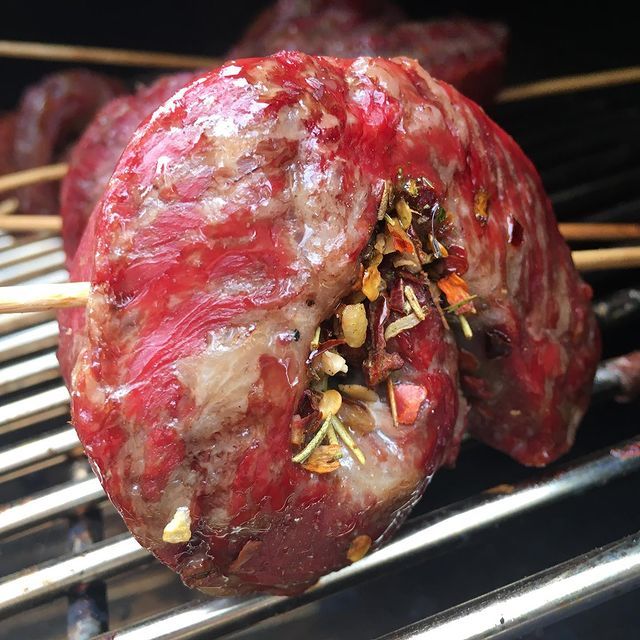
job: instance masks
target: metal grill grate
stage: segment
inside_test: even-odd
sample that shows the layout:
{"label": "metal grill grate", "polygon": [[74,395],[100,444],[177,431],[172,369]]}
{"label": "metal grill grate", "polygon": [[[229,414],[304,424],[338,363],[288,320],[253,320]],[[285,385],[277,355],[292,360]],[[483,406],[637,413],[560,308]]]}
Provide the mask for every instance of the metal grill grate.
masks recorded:
{"label": "metal grill grate", "polygon": [[[589,510],[595,495],[599,506],[629,486],[637,490],[640,465],[640,436],[611,447],[634,433],[638,407],[618,407],[602,402],[593,409],[578,442],[574,460],[544,472],[523,469],[473,443],[465,443],[458,472],[442,472],[398,537],[383,549],[342,571],[328,576],[309,592],[294,598],[266,596],[241,599],[198,600],[131,538],[109,505],[97,480],[84,472],[78,440],[67,422],[68,394],[60,381],[54,353],[58,328],[49,313],[0,316],[0,502],[0,536],[4,577],[0,581],[0,637],[64,637],[68,595],[70,626],[76,638],[86,638],[100,627],[79,628],[93,615],[78,607],[89,583],[100,586],[107,581],[113,628],[123,627],[114,637],[130,640],[168,638],[217,637],[265,622],[252,632],[256,638],[296,637],[302,627],[309,639],[335,637],[336,624],[343,624],[351,638],[371,638],[443,609],[429,599],[450,580],[425,566],[422,580],[418,563],[442,555],[452,567],[462,561],[460,549],[488,544],[521,523],[534,523],[520,544],[525,555],[534,547],[551,509]],[[492,115],[515,135],[538,166],[561,219],[638,220],[640,201],[640,88],[633,86],[598,92],[499,106]],[[640,541],[633,535],[585,556],[594,538],[601,544],[640,530],[639,517],[628,513],[621,523],[605,523],[598,534],[585,535],[582,543],[543,554],[547,568],[562,559],[577,556],[570,562],[443,612],[391,637],[395,638],[488,638],[541,623],[561,611],[565,614],[638,585],[640,578]],[[0,234],[0,284],[65,281],[66,275],[59,238],[40,236],[24,240]],[[617,317],[616,331],[606,337],[613,352],[638,348],[634,336]],[[638,282],[637,271],[593,281],[600,295]],[[97,506],[104,519],[105,540],[97,543],[84,516]],[[373,587],[384,593],[385,624],[373,610],[363,621]],[[455,590],[454,603],[467,596],[466,586]],[[78,521],[84,542],[76,545]],[[63,555],[71,544],[76,553]]]}

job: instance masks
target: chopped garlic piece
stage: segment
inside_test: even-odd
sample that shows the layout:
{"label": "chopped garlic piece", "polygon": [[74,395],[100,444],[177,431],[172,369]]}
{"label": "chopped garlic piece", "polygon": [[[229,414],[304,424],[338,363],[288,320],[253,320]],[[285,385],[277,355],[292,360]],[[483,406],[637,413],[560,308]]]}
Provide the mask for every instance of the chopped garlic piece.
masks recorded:
{"label": "chopped garlic piece", "polygon": [[365,343],[368,324],[366,310],[363,304],[359,303],[345,306],[342,312],[341,319],[341,325],[345,340],[348,346],[355,348],[359,348]]}
{"label": "chopped garlic piece", "polygon": [[422,321],[416,316],[415,312],[396,320],[388,325],[385,330],[384,335],[385,340],[389,340],[404,331],[412,328],[418,325]]}
{"label": "chopped garlic piece", "polygon": [[318,406],[318,408],[323,418],[326,419],[329,415],[333,415],[337,414],[342,404],[342,398],[341,393],[333,389],[324,392]]}
{"label": "chopped garlic piece", "polygon": [[337,353],[329,350],[322,353],[320,357],[320,367],[327,375],[332,376],[340,372],[344,373],[348,373],[348,367],[344,358]]}
{"label": "chopped garlic piece", "polygon": [[338,385],[338,387],[342,393],[354,399],[369,402],[375,402],[379,401],[379,397],[376,392],[362,385],[356,384],[346,384],[342,385]]}
{"label": "chopped garlic piece", "polygon": [[178,507],[175,512],[173,518],[168,522],[163,531],[162,540],[169,543],[179,543],[188,542],[191,537],[191,521],[189,507]]}
{"label": "chopped garlic piece", "polygon": [[395,209],[402,228],[406,230],[411,226],[412,220],[412,212],[409,206],[405,200],[401,198],[401,199],[397,201]]}
{"label": "chopped garlic piece", "polygon": [[364,557],[369,550],[372,544],[372,539],[367,535],[360,535],[353,539],[347,552],[347,558],[351,563],[356,562]]}

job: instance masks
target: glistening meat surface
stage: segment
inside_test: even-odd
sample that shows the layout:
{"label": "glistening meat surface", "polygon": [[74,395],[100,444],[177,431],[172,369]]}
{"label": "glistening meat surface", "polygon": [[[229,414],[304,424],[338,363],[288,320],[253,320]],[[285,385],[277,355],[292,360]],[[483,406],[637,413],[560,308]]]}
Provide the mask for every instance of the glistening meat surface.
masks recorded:
{"label": "glistening meat surface", "polygon": [[120,156],[139,124],[164,102],[189,81],[194,78],[194,74],[185,72],[164,77],[149,86],[140,87],[133,95],[116,98],[104,106],[96,115],[73,148],[69,158],[69,171],[62,183],[60,193],[60,211],[63,223],[62,233],[65,252],[69,260],[74,255],[92,211],[103,193]]}
{"label": "glistening meat surface", "polygon": [[[370,240],[386,178],[396,173],[382,151],[394,148],[393,168],[411,153],[398,122],[404,117],[418,117],[422,102],[396,63],[363,61],[353,64],[284,53],[271,59],[245,61],[202,77],[165,104],[138,132],[122,156],[95,217],[95,240],[87,233],[78,253],[73,276],[94,281],[84,333],[81,312],[64,313],[63,326],[75,326],[73,336],[63,330],[60,351],[81,350],[71,377],[74,424],[107,491],[136,537],[192,585],[225,593],[259,590],[296,592],[366,551],[370,540],[376,546],[398,527],[451,447],[458,410],[455,348],[432,301],[423,294],[425,321],[386,345],[401,360],[395,378],[404,424],[394,425],[383,386],[380,400],[371,404],[372,428],[356,435],[365,465],[346,453],[335,472],[318,475],[293,462],[292,434],[311,379],[306,362],[316,327],[331,316],[360,276],[360,255]],[[189,539],[174,543],[162,540],[168,524],[177,517],[188,518]],[[414,97],[403,107],[394,93],[407,90]],[[409,412],[402,404],[408,397],[420,398]]]}

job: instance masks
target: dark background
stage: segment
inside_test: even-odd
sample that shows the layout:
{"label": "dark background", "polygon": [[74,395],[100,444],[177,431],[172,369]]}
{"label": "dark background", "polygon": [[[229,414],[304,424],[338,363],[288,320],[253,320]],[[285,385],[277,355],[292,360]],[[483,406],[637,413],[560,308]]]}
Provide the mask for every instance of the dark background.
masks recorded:
{"label": "dark background", "polygon": [[[146,2],[131,0],[48,2],[30,2],[26,0],[3,0],[0,19],[0,38],[155,50],[221,56],[240,35],[248,21],[269,2],[252,0],[219,2],[215,0]],[[633,3],[620,1],[608,2],[495,2],[495,1],[397,1],[412,17],[418,19],[462,13],[473,16],[504,21],[512,29],[507,78],[508,84],[556,75],[637,64],[640,60],[638,30]],[[1,60],[3,88],[0,94],[0,107],[7,108],[14,104],[25,82],[37,79],[44,71],[58,69],[59,65]]]}
{"label": "dark background", "polygon": [[[432,558],[401,574],[385,576],[367,585],[346,591],[284,618],[278,631],[265,624],[240,637],[264,640],[305,637],[309,640],[333,638],[363,639],[372,637],[629,534],[640,528],[638,501],[640,478],[629,478],[570,501],[534,512],[477,536],[444,557]],[[619,216],[613,219],[638,220],[640,204],[640,90],[624,88],[521,105],[496,107],[491,113],[521,143],[539,167],[560,218],[572,219],[582,214]],[[250,20],[267,2],[137,2],[133,1],[41,3],[6,0],[1,5],[0,39],[29,40],[223,56]],[[511,30],[506,86],[542,78],[640,64],[640,46],[635,13],[627,2],[570,3],[564,2],[398,2],[415,19],[459,13],[506,22]],[[498,484],[539,475],[480,445],[468,446],[455,471],[440,472],[416,511],[420,514]],[[563,622],[527,635],[527,639],[593,640],[638,638],[640,618],[637,591]],[[587,416],[570,459],[615,443],[638,432],[638,405],[597,404]],[[2,86],[0,108],[12,108],[25,85],[68,64],[0,59]],[[639,346],[636,325],[605,334],[605,350],[612,355]],[[602,149],[589,148],[593,164],[577,166],[582,152],[566,151],[596,129],[612,133]],[[599,295],[614,287],[638,282],[638,272],[589,277]],[[129,618],[148,614],[136,599],[112,604],[112,617],[116,625],[126,624]],[[194,596],[179,587],[176,578],[165,591],[165,603],[150,594],[152,611]],[[110,68],[104,69],[132,79],[144,77],[145,70]],[[605,180],[603,188],[590,188],[596,180]],[[615,181],[624,171],[629,179]],[[156,565],[148,571],[167,572]]]}

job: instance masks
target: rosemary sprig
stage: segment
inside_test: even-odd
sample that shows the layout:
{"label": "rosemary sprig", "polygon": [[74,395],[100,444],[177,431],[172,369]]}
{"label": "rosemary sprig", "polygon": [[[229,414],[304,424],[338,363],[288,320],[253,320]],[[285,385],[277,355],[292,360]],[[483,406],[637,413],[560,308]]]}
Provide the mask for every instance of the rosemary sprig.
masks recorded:
{"label": "rosemary sprig", "polygon": [[360,463],[364,465],[366,460],[364,455],[357,445],[340,419],[335,415],[331,417],[332,422],[332,426],[343,441]]}
{"label": "rosemary sprig", "polygon": [[473,300],[478,297],[477,294],[473,294],[464,299],[459,301],[444,308],[444,312],[454,312],[456,311]]}
{"label": "rosemary sprig", "polygon": [[332,419],[327,432],[327,437],[329,444],[334,445],[340,444],[337,438],[333,419],[336,416],[332,416]]}
{"label": "rosemary sprig", "polygon": [[295,463],[301,463],[305,461],[326,436],[330,425],[332,416],[328,415],[317,432],[304,449],[291,459]]}

